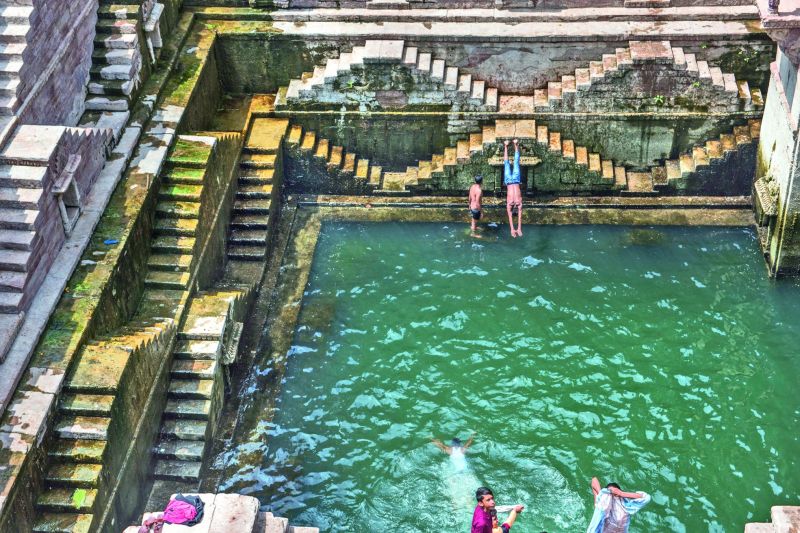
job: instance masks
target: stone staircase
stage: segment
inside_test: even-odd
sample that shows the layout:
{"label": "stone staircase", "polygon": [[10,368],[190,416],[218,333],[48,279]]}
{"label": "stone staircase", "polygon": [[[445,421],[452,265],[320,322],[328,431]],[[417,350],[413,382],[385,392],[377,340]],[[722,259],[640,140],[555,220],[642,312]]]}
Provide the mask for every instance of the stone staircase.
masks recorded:
{"label": "stone staircase", "polygon": [[[631,41],[628,48],[617,48],[614,54],[603,54],[602,60],[590,62],[587,68],[579,68],[557,81],[549,82],[546,88],[535,90],[533,97],[516,96],[500,97],[500,112],[545,112],[560,111],[583,112],[610,111],[624,109],[652,109],[664,107],[689,107],[696,105],[717,112],[750,111],[763,108],[763,98],[758,88],[750,88],[746,80],[737,80],[733,73],[726,73],[678,47],[672,47],[669,41]],[[658,82],[659,76],[669,76],[670,85]],[[659,85],[663,88],[664,95],[650,94],[658,89]]]}
{"label": "stone staircase", "polygon": [[[103,164],[105,155],[113,143],[113,132],[105,129],[68,128],[61,126],[27,126],[19,126],[0,156],[0,363],[8,347],[6,340],[12,339],[40,285],[66,237],[65,224],[61,216],[76,217],[77,211],[62,213],[54,194],[54,185],[68,175],[84,193],[90,188]],[[66,155],[81,155],[75,168],[68,168]]]}
{"label": "stone staircase", "polygon": [[347,192],[370,191],[380,186],[384,174],[380,166],[371,165],[368,159],[358,157],[355,153],[346,151],[342,146],[335,145],[329,140],[316,134],[312,131],[306,131],[299,125],[292,125],[289,132],[286,142],[288,150],[300,159],[310,160],[311,167],[303,178],[322,175],[324,180],[330,182],[339,182],[337,188],[332,189],[323,185],[319,190],[333,192],[343,192],[338,190],[345,186]]}
{"label": "stone staircase", "polygon": [[771,523],[749,523],[745,525],[744,533],[795,533],[800,532],[800,506],[773,506],[771,509]]}
{"label": "stone staircase", "polygon": [[[697,180],[713,181],[728,167],[738,168],[735,158],[745,150],[754,150],[760,131],[760,120],[753,119],[716,139],[694,147],[690,152],[643,172],[631,171],[593,152],[532,119],[501,119],[482,127],[482,132],[470,134],[469,139],[459,141],[453,146],[400,172],[389,172],[337,146],[298,125],[291,126],[286,146],[300,157],[310,158],[323,164],[331,180],[350,177],[369,186],[376,195],[395,195],[448,189],[440,184],[453,178],[463,166],[474,164],[474,173],[497,175],[490,167],[502,167],[502,140],[517,138],[523,147],[522,166],[534,166],[546,161],[558,167],[562,183],[573,183],[577,191],[586,191],[594,193],[617,192],[622,195],[637,196],[677,193],[687,190],[703,192]],[[305,172],[303,177],[314,176],[314,172]],[[748,168],[742,165],[741,171],[747,174]],[[527,185],[530,193],[533,185],[529,181]],[[485,186],[492,186],[486,179]]]}
{"label": "stone staircase", "polygon": [[[187,290],[191,275],[191,268],[195,255],[197,231],[201,210],[201,198],[204,188],[204,180],[208,161],[211,156],[211,146],[198,144],[199,137],[187,136],[180,136],[162,174],[162,181],[155,210],[156,216],[153,228],[154,239],[151,244],[151,254],[148,260],[148,271],[145,281],[145,287],[150,289]],[[185,159],[180,155],[184,152],[190,152],[193,157]]]}
{"label": "stone staircase", "polygon": [[4,2],[0,9],[0,131],[8,122],[10,116],[14,115],[22,102],[18,97],[21,82],[20,73],[24,66],[23,53],[27,47],[27,38],[31,26],[30,21],[34,13],[33,1],[29,0],[28,2]]}
{"label": "stone staircase", "polygon": [[110,457],[105,450],[111,447],[111,438],[123,443],[133,437],[131,428],[118,427],[112,432],[112,418],[125,413],[125,395],[134,393],[125,386],[134,365],[128,365],[129,361],[157,355],[171,336],[174,325],[172,319],[135,317],[130,323],[110,336],[98,338],[86,344],[79,355],[79,363],[66,381],[58,409],[54,441],[48,448],[48,464],[44,477],[45,490],[39,495],[36,506],[39,515],[33,529],[33,533],[53,533],[57,532],[86,533],[91,531],[108,490],[113,484],[113,473],[119,466],[119,458]]}
{"label": "stone staircase", "polygon": [[185,322],[178,332],[177,343],[174,349],[168,391],[168,398],[162,421],[159,440],[154,449],[155,464],[153,477],[156,481],[153,491],[157,494],[196,490],[200,477],[203,459],[213,436],[218,414],[223,403],[224,385],[222,370],[223,356],[225,349],[226,332],[230,332],[232,325],[230,319],[234,314],[231,308],[248,297],[249,289],[235,290],[217,290],[198,294],[191,300]]}
{"label": "stone staircase", "polygon": [[86,101],[86,109],[92,111],[125,111],[129,109],[132,96],[140,84],[143,64],[140,30],[143,14],[141,0],[100,0],[94,45],[93,60],[88,88],[89,96]]}
{"label": "stone staircase", "polygon": [[255,120],[245,145],[240,163],[240,172],[238,180],[238,187],[232,212],[231,229],[227,254],[229,261],[236,262],[263,262],[267,256],[269,217],[274,201],[273,186],[279,154],[289,121],[282,119],[260,118]]}
{"label": "stone staircase", "polygon": [[[291,80],[287,88],[279,90],[276,100],[276,110],[304,102],[321,102],[326,104],[343,103],[352,103],[343,92],[354,86],[368,86],[372,83],[359,75],[367,66],[386,65],[401,65],[405,67],[413,80],[414,92],[406,91],[409,104],[457,104],[462,110],[481,111],[497,111],[498,93],[497,88],[487,86],[484,80],[474,80],[472,75],[463,72],[457,67],[448,65],[444,59],[434,59],[430,53],[422,52],[416,47],[407,46],[403,40],[367,40],[363,46],[355,46],[350,53],[343,53],[337,58],[329,58],[325,65],[316,66],[314,71],[305,73],[298,79]],[[417,92],[421,93],[418,98],[413,95]]]}

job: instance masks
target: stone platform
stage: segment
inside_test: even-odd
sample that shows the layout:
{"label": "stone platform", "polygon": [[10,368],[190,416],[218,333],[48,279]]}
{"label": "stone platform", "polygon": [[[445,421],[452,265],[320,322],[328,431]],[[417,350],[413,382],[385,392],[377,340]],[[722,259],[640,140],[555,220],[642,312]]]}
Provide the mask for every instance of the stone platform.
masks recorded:
{"label": "stone platform", "polygon": [[[287,519],[273,516],[272,512],[259,512],[259,501],[253,497],[234,494],[197,494],[205,503],[203,520],[199,524],[189,527],[181,525],[164,524],[163,533],[319,533],[319,528],[290,526]],[[123,533],[137,533],[139,526],[129,526]],[[145,517],[150,514],[145,512]]]}

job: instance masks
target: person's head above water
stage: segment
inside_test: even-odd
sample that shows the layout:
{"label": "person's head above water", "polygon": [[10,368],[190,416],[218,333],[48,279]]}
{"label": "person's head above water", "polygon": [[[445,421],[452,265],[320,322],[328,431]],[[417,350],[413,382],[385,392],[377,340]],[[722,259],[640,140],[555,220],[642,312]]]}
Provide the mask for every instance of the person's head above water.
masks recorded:
{"label": "person's head above water", "polygon": [[475,176],[474,180],[476,184],[481,184],[483,180],[483,177],[480,175],[476,175],[478,176]]}
{"label": "person's head above water", "polygon": [[451,442],[451,447],[455,448],[459,448],[463,447],[463,443],[462,442],[459,438],[455,437],[454,437]]}
{"label": "person's head above water", "polygon": [[495,505],[493,493],[488,487],[481,487],[476,490],[476,498],[479,506],[488,511],[494,509]]}
{"label": "person's head above water", "polygon": [[619,490],[621,490],[621,486],[614,482],[613,482],[606,484],[606,488],[615,488]]}

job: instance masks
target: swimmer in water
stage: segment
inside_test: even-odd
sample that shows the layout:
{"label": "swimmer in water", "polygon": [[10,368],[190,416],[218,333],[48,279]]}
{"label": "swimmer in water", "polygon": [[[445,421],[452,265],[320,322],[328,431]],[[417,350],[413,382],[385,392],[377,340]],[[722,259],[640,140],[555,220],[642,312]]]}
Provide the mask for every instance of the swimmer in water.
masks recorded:
{"label": "swimmer in water", "polygon": [[431,437],[431,442],[441,450],[449,455],[464,455],[473,442],[475,434],[474,431],[465,444],[460,439],[456,437],[452,439],[450,447],[437,439]]}

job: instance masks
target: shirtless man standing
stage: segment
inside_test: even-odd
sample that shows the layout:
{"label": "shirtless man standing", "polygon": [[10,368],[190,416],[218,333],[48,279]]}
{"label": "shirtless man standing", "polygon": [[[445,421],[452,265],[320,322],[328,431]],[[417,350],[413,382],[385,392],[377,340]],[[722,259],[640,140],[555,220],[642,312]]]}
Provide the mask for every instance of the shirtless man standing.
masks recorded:
{"label": "shirtless man standing", "polygon": [[471,218],[471,227],[472,235],[476,237],[477,223],[480,219],[482,215],[482,207],[481,203],[482,197],[482,190],[481,186],[483,177],[479,175],[474,178],[475,183],[469,188],[469,207]]}
{"label": "shirtless man standing", "polygon": [[[521,224],[522,218],[522,204],[520,184],[520,152],[517,138],[513,140],[515,150],[513,166],[513,170],[508,155],[508,140],[504,140],[504,183],[507,188],[507,211],[511,233],[512,237],[522,236]],[[518,220],[516,230],[514,227],[513,218],[513,214],[516,209]]]}

